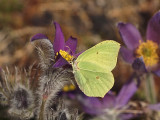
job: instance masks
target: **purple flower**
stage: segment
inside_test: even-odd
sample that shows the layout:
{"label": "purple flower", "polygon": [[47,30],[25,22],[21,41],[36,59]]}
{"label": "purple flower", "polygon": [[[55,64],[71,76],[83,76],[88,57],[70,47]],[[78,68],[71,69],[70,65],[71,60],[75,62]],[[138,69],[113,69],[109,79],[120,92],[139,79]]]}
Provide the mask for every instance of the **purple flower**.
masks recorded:
{"label": "purple flower", "polygon": [[[56,60],[54,61],[56,61],[53,66],[54,67],[61,67],[65,65],[69,64],[59,53],[60,50],[62,50],[66,52],[70,55],[72,56],[79,57],[77,56],[81,53],[75,54],[77,45],[77,39],[72,37],[72,36],[65,42],[64,36],[60,26],[58,23],[54,22],[55,28],[55,37],[53,45],[54,52],[56,56]],[[40,39],[48,40],[48,38],[44,35],[40,33],[37,34],[31,38],[31,42],[32,41]]]}
{"label": "purple flower", "polygon": [[[143,41],[141,36],[139,32],[136,28],[136,27],[129,23],[121,23],[123,22],[118,23],[118,28],[121,36],[126,46],[127,47],[121,47],[120,51],[124,60],[129,63],[134,63],[135,67],[137,68],[136,64],[138,64],[143,63],[138,60],[136,60],[140,63],[135,62],[136,58],[142,57],[146,68],[149,71],[153,71],[158,75],[160,76],[160,69],[157,69],[158,63],[160,62],[159,60],[158,47],[160,43],[160,12],[157,12],[149,21],[147,28],[146,37],[146,41]],[[141,68],[144,68],[142,64]]]}
{"label": "purple flower", "polygon": [[127,113],[123,112],[127,109],[130,109],[127,106],[128,103],[131,98],[137,90],[139,85],[139,78],[133,79],[136,77],[132,76],[130,80],[124,85],[117,96],[116,96],[111,92],[105,95],[103,99],[98,98],[94,98],[85,96],[81,100],[84,107],[83,107],[85,112],[92,115],[101,116],[108,118],[113,119],[113,117],[119,118],[121,120],[127,120],[136,116],[130,113]]}
{"label": "purple flower", "polygon": [[156,103],[158,104],[152,104],[148,105],[148,108],[155,111],[160,111],[160,103]]}

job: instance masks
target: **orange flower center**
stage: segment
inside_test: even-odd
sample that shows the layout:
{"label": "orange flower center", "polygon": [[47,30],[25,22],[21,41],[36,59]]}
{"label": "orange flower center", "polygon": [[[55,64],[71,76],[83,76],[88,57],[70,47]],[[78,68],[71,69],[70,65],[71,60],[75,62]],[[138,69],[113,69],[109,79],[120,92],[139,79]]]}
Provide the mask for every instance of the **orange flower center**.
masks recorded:
{"label": "orange flower center", "polygon": [[147,42],[140,42],[140,44],[136,51],[136,55],[138,55],[135,57],[141,57],[142,56],[145,64],[147,67],[151,66],[149,67],[156,65],[159,61],[159,57],[157,52],[158,50],[158,44],[150,40],[145,41]]}

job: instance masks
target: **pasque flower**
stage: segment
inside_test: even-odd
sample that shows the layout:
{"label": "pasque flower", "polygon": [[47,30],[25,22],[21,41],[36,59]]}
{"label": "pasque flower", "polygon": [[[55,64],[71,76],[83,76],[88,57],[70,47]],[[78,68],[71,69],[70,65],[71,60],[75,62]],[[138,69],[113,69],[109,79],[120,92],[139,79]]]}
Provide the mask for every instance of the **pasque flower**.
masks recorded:
{"label": "pasque flower", "polygon": [[117,118],[121,120],[126,120],[134,117],[136,116],[130,113],[127,113],[123,112],[127,109],[128,109],[127,105],[129,101],[134,94],[137,90],[139,85],[139,80],[138,78],[134,79],[133,75],[132,77],[122,88],[117,96],[116,96],[111,92],[107,93],[102,99],[98,98],[94,98],[85,96],[82,98],[82,103],[84,107],[84,111],[89,114],[92,115],[101,116],[106,120],[112,120],[113,118],[117,119]]}
{"label": "pasque flower", "polygon": [[1,79],[0,84],[0,104],[7,106],[8,112],[10,116],[12,116],[13,119],[29,119],[33,118],[34,114],[35,98],[33,90],[31,88],[30,81],[29,81],[31,78],[31,66],[28,73],[27,71],[26,73],[26,69],[22,70],[15,68],[13,72],[7,68],[5,69],[7,70],[1,69],[0,70]]}
{"label": "pasque flower", "polygon": [[[74,114],[75,110],[71,110],[72,108],[71,109],[70,107],[71,112],[68,110],[70,106],[66,106],[64,101],[63,101],[59,95],[59,94],[63,88],[65,92],[69,90],[66,86],[67,85],[71,84],[71,82],[74,78],[71,67],[61,67],[63,66],[67,64],[68,64],[69,59],[73,60],[72,59],[73,56],[77,56],[73,53],[75,53],[77,43],[77,39],[72,37],[71,37],[65,42],[63,34],[59,24],[54,22],[55,28],[55,39],[53,45],[51,42],[46,36],[42,34],[38,34],[32,37],[31,42],[36,46],[38,53],[39,59],[39,64],[41,68],[42,72],[42,73],[39,78],[39,88],[37,91],[37,97],[38,101],[35,109],[35,114],[38,120],[39,119],[47,120],[54,119],[68,119],[77,117],[75,113]],[[75,88],[70,86],[68,87],[73,90]]]}
{"label": "pasque flower", "polygon": [[[59,24],[55,22],[54,21],[55,29],[55,37],[53,45],[54,52],[56,56],[52,59],[55,59],[55,63],[54,63],[53,67],[61,67],[67,64],[70,64],[66,61],[68,60],[68,61],[74,56],[76,57],[80,54],[75,54],[77,45],[77,39],[71,36],[65,43],[65,39],[63,33]],[[31,38],[31,42],[32,41],[40,39],[48,39],[47,36],[46,36],[43,34],[39,33],[37,34]],[[62,54],[63,56],[63,57],[61,56]]]}
{"label": "pasque flower", "polygon": [[150,71],[154,71],[156,74],[160,76],[160,67],[158,70],[159,61],[160,63],[159,54],[160,34],[160,12],[157,12],[149,21],[147,28],[146,37],[146,41],[143,41],[142,37],[136,27],[129,23],[121,23],[123,22],[118,23],[118,28],[121,36],[126,46],[127,47],[123,47],[123,45],[120,50],[122,55],[122,56],[126,62],[130,63],[134,63],[136,58],[142,57],[143,60],[146,68]]}

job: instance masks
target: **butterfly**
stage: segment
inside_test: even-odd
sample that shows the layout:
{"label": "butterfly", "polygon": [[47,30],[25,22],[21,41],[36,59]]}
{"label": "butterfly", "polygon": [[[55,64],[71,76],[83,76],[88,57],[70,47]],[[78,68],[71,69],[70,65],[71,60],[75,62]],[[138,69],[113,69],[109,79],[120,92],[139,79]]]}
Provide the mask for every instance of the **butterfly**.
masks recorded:
{"label": "butterfly", "polygon": [[115,68],[117,62],[117,58],[120,47],[120,44],[112,40],[108,40],[101,42],[98,44],[87,50],[81,54],[75,59],[73,59],[70,61],[72,65],[73,71],[74,76],[77,83],[82,92],[88,96],[93,97],[104,97],[107,92],[113,87],[114,83],[114,79],[113,75],[111,71]]}

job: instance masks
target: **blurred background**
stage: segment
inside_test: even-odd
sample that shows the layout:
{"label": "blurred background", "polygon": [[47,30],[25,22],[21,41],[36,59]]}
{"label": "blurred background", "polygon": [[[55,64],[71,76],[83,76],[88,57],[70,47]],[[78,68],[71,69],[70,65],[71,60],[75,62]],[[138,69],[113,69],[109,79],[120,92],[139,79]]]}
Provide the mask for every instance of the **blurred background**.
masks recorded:
{"label": "blurred background", "polygon": [[[125,22],[129,22],[135,25],[140,31],[143,36],[145,36],[146,29],[148,21],[154,14],[154,13],[158,11],[160,7],[160,0],[133,0],[135,1],[127,0],[77,0],[0,0],[0,67],[11,66],[26,67],[32,64],[37,61],[37,54],[35,51],[34,47],[30,42],[30,38],[34,35],[38,33],[45,33],[53,43],[55,31],[53,21],[58,22],[61,26],[66,39],[67,40],[71,36],[78,38],[78,47],[77,52],[87,49],[103,40],[115,40],[123,45],[123,43],[118,32],[117,23],[121,21]],[[129,77],[132,70],[130,66],[123,62],[120,56],[119,58],[118,64],[115,70],[115,77],[119,78],[116,85],[121,86],[121,81],[124,82]],[[124,70],[118,70],[122,68]]]}
{"label": "blurred background", "polygon": [[[60,24],[66,39],[66,40],[71,36],[78,38],[78,47],[77,52],[87,49],[103,40],[114,40],[124,45],[119,35],[117,27],[117,23],[121,21],[125,22],[129,22],[135,25],[140,31],[143,36],[145,36],[146,29],[148,21],[160,8],[160,0],[0,0],[0,65],[2,68],[6,66],[13,67],[15,66],[27,68],[27,67],[35,62],[39,63],[38,62],[37,55],[36,51],[34,47],[30,42],[32,36],[38,33],[45,33],[53,43],[55,31],[53,21],[55,21]],[[112,91],[119,91],[122,86],[130,76],[133,71],[130,65],[124,62],[120,55],[119,55],[117,67],[113,70],[116,81]],[[156,83],[160,84],[159,78],[155,76]],[[157,85],[156,93],[159,93],[160,91]],[[144,100],[143,93],[139,99]],[[158,97],[158,102],[160,99],[160,94]],[[136,100],[136,94],[135,97]]]}

